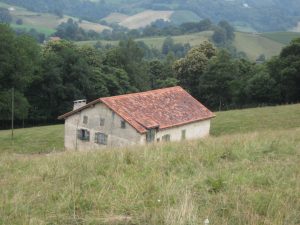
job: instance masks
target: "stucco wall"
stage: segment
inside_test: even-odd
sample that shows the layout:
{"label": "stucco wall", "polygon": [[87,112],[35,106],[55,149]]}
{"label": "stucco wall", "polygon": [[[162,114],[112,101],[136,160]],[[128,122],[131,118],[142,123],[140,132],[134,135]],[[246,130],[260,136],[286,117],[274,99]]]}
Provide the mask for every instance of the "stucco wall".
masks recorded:
{"label": "stucco wall", "polygon": [[[121,128],[121,121],[124,120],[102,103],[99,103],[94,106],[86,109],[67,118],[65,122],[65,148],[69,150],[78,150],[99,149],[107,147],[121,146],[137,144],[146,144],[146,134],[140,134],[130,125],[126,121],[126,129]],[[185,130],[185,139],[188,140],[201,138],[209,135],[210,127],[210,120],[205,120],[167,129],[157,131],[155,135],[154,142],[161,142],[164,135],[170,135],[170,141],[178,141],[182,140],[182,130]],[[95,133],[98,132],[108,134],[108,140],[107,145],[101,145],[95,142]],[[77,129],[86,129],[90,131],[90,141],[83,141],[77,138]],[[88,123],[84,125],[83,120],[84,116],[88,116]],[[104,126],[100,126],[100,120],[101,118],[105,119]]]}
{"label": "stucco wall", "polygon": [[[116,114],[102,103],[99,103],[94,106],[86,109],[67,118],[65,122],[65,148],[70,150],[99,149],[108,146],[119,146],[137,144],[142,143],[142,135],[136,131],[133,127],[126,123],[126,129],[121,128],[121,122],[123,119]],[[108,140],[107,145],[101,145],[95,142],[95,133],[97,132],[104,133],[108,135]],[[77,129],[88,129],[90,132],[90,141],[83,141],[77,138]],[[84,125],[83,120],[84,116],[88,116],[88,123]],[[100,118],[105,118],[104,126],[100,126]]]}
{"label": "stucco wall", "polygon": [[[205,137],[209,135],[210,127],[210,120],[203,120],[205,121],[201,121],[188,124],[180,126],[162,130],[159,130],[155,135],[155,141],[153,142],[161,142],[164,135],[170,135],[170,141],[178,141],[182,140],[182,130],[186,130],[185,138],[186,140],[190,140],[197,139]],[[146,143],[146,135],[143,135],[142,142],[142,143]]]}

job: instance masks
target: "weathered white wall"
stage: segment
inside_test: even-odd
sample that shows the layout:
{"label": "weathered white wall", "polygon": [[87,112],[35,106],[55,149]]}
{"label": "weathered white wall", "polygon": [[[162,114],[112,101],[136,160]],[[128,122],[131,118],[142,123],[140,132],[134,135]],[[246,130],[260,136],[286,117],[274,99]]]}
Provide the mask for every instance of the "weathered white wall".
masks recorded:
{"label": "weathered white wall", "polygon": [[[142,143],[142,135],[136,131],[133,127],[126,122],[126,129],[121,128],[121,124],[122,118],[120,117],[102,103],[99,103],[94,106],[86,109],[71,116],[66,119],[65,124],[65,148],[69,150],[73,150],[98,149],[108,146],[120,146],[136,144]],[[101,145],[95,142],[95,133],[97,132],[104,133],[108,135],[108,141],[107,145]],[[77,138],[77,129],[88,129],[90,132],[90,141],[83,141]],[[83,117],[88,115],[88,123],[86,124],[83,123]],[[104,118],[105,120],[104,126],[100,126],[100,118]]]}
{"label": "weathered white wall", "polygon": [[[169,134],[170,136],[170,141],[178,141],[182,140],[182,130],[186,130],[186,140],[190,140],[197,139],[205,137],[209,135],[210,127],[210,123],[211,119],[207,120],[191,123],[184,125],[167,129],[161,130],[158,131],[155,136],[155,142],[162,141],[162,137],[165,135]],[[146,135],[143,135],[142,142],[146,144]]]}
{"label": "weathered white wall", "polygon": [[[146,144],[146,134],[141,134],[126,122],[126,129],[121,129],[121,122],[123,119],[102,103],[99,103],[95,105],[69,117],[65,121],[65,148],[69,150],[84,150],[105,148],[106,146],[111,147],[139,144]],[[169,134],[170,136],[170,141],[178,141],[182,140],[182,130],[186,130],[186,140],[196,139],[204,137],[209,135],[210,127],[210,120],[205,120],[163,130],[159,130],[155,135],[154,142],[162,141],[162,136]],[[90,132],[90,141],[83,141],[77,138],[77,129],[88,129]],[[95,134],[96,132],[106,133],[108,137],[107,145],[101,145],[95,142]],[[88,116],[88,123],[84,125],[83,120],[84,116]],[[104,126],[100,126],[100,118],[104,118],[105,120]]]}

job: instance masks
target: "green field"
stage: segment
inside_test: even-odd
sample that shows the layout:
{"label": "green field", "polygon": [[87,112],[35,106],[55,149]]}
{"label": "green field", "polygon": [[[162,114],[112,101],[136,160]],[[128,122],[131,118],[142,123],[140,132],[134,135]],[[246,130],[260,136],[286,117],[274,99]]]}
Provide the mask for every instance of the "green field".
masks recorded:
{"label": "green field", "polygon": [[294,32],[274,32],[270,33],[264,33],[260,35],[267,38],[268,38],[275,41],[286,45],[290,43],[291,41],[292,40],[296,38],[300,38],[300,33]]}
{"label": "green field", "polygon": [[[279,54],[281,50],[285,45],[282,43],[263,36],[262,34],[250,33],[236,32],[236,37],[233,43],[237,50],[245,52],[249,59],[256,60],[261,54],[265,55],[267,59],[270,59],[271,57]],[[175,43],[188,43],[192,46],[198,45],[206,41],[210,40],[213,32],[211,31],[205,31],[203,32],[195,33],[191,34],[176,36],[172,36]],[[166,37],[150,37],[148,38],[140,38],[135,41],[141,41],[145,42],[148,46],[156,48],[161,49],[163,42]],[[84,41],[82,42],[76,42],[80,45],[93,45],[98,41]],[[100,41],[104,44],[108,44],[117,45],[118,41]]]}
{"label": "green field", "polygon": [[173,11],[175,12],[171,15],[170,20],[174,23],[178,25],[183,24],[181,23],[192,22],[198,22],[202,19],[200,17],[191,11],[183,10],[176,10],[178,11]]}
{"label": "green field", "polygon": [[[71,17],[66,15],[62,18],[60,18],[55,15],[47,13],[39,13],[33,12],[21,7],[18,7],[10,5],[3,3],[0,2],[0,7],[8,8],[13,6],[14,10],[9,12],[13,16],[13,21],[11,25],[14,28],[29,30],[29,29],[33,28],[42,33],[43,33],[48,36],[56,32],[55,28],[60,24],[60,23],[65,22],[70,18],[78,22],[78,18]],[[94,23],[89,22],[84,20],[78,25],[81,27],[86,30],[96,30],[94,31],[100,32],[105,29],[110,29],[109,27]],[[16,25],[15,23],[17,19],[22,19],[23,23],[22,25]]]}
{"label": "green field", "polygon": [[[300,127],[300,104],[272,107],[268,107],[240,110],[235,110],[220,112],[216,112],[217,117],[212,120],[211,135],[216,137],[224,135],[247,133],[277,129],[287,129]],[[11,131],[9,130],[0,131],[0,153],[48,153],[54,151],[63,151],[63,125],[56,125],[54,126],[47,126],[34,128],[16,129],[14,142],[11,141]]]}
{"label": "green field", "polygon": [[258,58],[261,54],[265,55],[267,59],[271,58],[271,57],[279,54],[281,50],[284,46],[283,44],[264,37],[259,34],[253,33],[246,33],[236,32],[236,36],[233,45],[240,51],[241,51],[245,52],[250,59],[254,60]]}
{"label": "green field", "polygon": [[[192,47],[193,46],[198,45],[204,42],[204,41],[208,41],[212,34],[212,31],[203,31],[205,32],[195,33],[187,35],[172,36],[172,40],[173,39],[175,43],[190,43]],[[137,41],[141,41],[145,42],[148,46],[160,49],[161,48],[166,37],[149,37],[145,38],[139,38],[134,40]],[[92,45],[96,44],[97,41],[80,41],[82,42],[77,42],[77,44],[82,45]],[[117,45],[119,41],[110,41],[100,40],[104,45],[107,44]]]}
{"label": "green field", "polygon": [[63,125],[16,130],[15,147],[23,146],[25,150],[15,151],[4,146],[10,146],[9,131],[0,131],[0,224],[151,224],[156,225],[163,224],[170,225],[203,224],[204,219],[209,218],[211,224],[241,224],[252,225],[256,224],[277,225],[285,224],[298,225],[300,220],[300,105],[295,105],[231,111],[217,113],[217,117],[212,124],[212,136],[201,140],[133,147],[122,149],[111,149],[99,151],[79,152],[65,152],[46,154],[24,154],[37,152],[62,149],[63,135]]}

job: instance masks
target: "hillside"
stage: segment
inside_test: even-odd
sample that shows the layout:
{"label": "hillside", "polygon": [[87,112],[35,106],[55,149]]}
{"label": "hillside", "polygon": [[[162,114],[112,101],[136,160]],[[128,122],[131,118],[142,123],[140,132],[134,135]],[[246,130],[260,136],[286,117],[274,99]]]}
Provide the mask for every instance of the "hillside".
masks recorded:
{"label": "hillside", "polygon": [[55,1],[43,0],[1,0],[1,1],[21,6],[35,12],[50,13],[58,11],[77,18],[87,19],[91,21],[96,22],[115,12],[120,12],[129,16],[150,11],[181,11],[181,18],[187,18],[192,20],[196,18],[208,18],[216,23],[221,20],[226,20],[240,27],[241,24],[246,25],[248,31],[252,30],[258,32],[285,31],[293,29],[300,20],[300,7],[299,0],[284,0],[286,1],[270,0],[266,1],[256,0],[247,1],[241,0],[217,0],[213,1],[209,0],[190,1],[174,0],[162,0],[158,1],[148,0],[139,1],[135,0],[114,0],[108,1],[92,0],[88,1],[76,0],[59,0]]}
{"label": "hillside", "polygon": [[281,43],[285,45],[289,44],[292,40],[296,38],[300,38],[300,33],[298,32],[273,32],[269,33],[264,33],[260,35],[267,38],[268,38],[277,42]]}
{"label": "hillside", "polygon": [[154,22],[159,19],[162,19],[166,21],[169,21],[173,11],[158,11],[148,10],[142,12],[126,18],[119,23],[119,25],[126,27],[130,29],[136,29],[145,27],[153,22]]}
{"label": "hillside", "polygon": [[128,18],[130,16],[125,15],[127,14],[117,13],[112,13],[110,14],[106,17],[101,20],[108,22],[106,23],[119,23],[124,20]]}
{"label": "hillside", "polygon": [[[218,113],[212,128],[213,132],[222,136],[187,142],[174,143],[90,152],[65,152],[45,155],[31,154],[25,155],[2,151],[0,159],[0,180],[1,184],[0,199],[0,224],[151,224],[201,224],[208,217],[211,224],[292,224],[296,225],[299,221],[300,199],[300,175],[299,171],[300,155],[300,123],[300,104],[290,106],[272,107],[257,109],[238,110]],[[34,139],[39,140],[37,129],[47,138],[52,134],[62,142],[61,132],[47,133],[50,127],[23,129],[23,135],[27,134],[30,142]],[[8,140],[3,139],[8,133],[0,131],[2,149]],[[62,126],[54,126],[53,129],[62,130]],[[21,135],[21,131],[15,135]]]}
{"label": "hillside", "polygon": [[[36,29],[39,32],[49,35],[54,33],[56,28],[60,23],[65,22],[70,18],[78,22],[78,18],[71,17],[66,15],[61,18],[53,14],[45,13],[39,13],[33,12],[21,7],[17,7],[13,5],[7,4],[0,2],[0,7],[11,8],[10,13],[12,15],[13,19],[11,26],[15,28],[24,29],[28,30],[32,28]],[[93,30],[97,32],[101,32],[105,29],[112,29],[109,27],[83,20],[79,25],[79,26],[86,30]],[[22,25],[18,25],[15,23],[18,19],[22,19],[23,23]]]}
{"label": "hillside", "polygon": [[[236,50],[245,52],[248,57],[252,60],[256,60],[261,54],[265,55],[268,60],[273,56],[278,55],[283,47],[284,47],[286,42],[291,40],[296,37],[300,37],[300,33],[285,32],[275,33],[264,33],[260,34],[256,33],[250,33],[236,32],[236,37],[233,45],[238,49]],[[188,43],[192,46],[198,45],[205,41],[210,40],[213,33],[212,31],[205,31],[203,32],[195,33],[183,35],[176,36],[172,36],[175,43]],[[141,41],[145,42],[148,46],[156,48],[161,49],[163,42],[166,37],[149,37],[145,38],[139,38],[134,40]],[[76,42],[81,45],[93,45],[98,41],[81,41],[83,42]],[[108,44],[117,45],[118,41],[100,41],[104,44]]]}
{"label": "hillside", "polygon": [[[300,127],[300,104],[294,105],[248,109],[240,110],[235,110],[220,112],[216,112],[217,117],[212,121],[211,130],[211,135],[216,136],[229,135],[234,134],[249,133],[257,131],[266,131],[274,129],[288,129]],[[63,125],[55,125],[53,126],[49,126],[32,128],[18,129],[15,130],[15,138],[13,146],[11,142],[11,130],[6,130],[0,131],[0,154],[4,152],[29,153],[47,153],[53,151],[63,151]],[[34,140],[31,139],[35,136]]]}
{"label": "hillside", "polygon": [[284,46],[285,45],[281,43],[265,37],[263,35],[252,33],[246,33],[236,32],[236,36],[234,41],[233,44],[239,51],[241,51],[245,52],[248,57],[253,60],[258,59],[259,55],[264,54],[268,60],[272,57],[279,54],[281,50]]}

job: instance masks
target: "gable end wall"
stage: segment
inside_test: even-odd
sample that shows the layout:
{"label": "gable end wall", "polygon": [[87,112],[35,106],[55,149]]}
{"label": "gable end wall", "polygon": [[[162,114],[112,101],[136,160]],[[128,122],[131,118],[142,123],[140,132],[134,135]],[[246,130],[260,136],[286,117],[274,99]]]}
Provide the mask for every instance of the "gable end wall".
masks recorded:
{"label": "gable end wall", "polygon": [[[121,146],[137,144],[142,143],[142,135],[136,131],[133,127],[126,122],[126,129],[121,128],[121,124],[122,118],[115,113],[110,109],[102,103],[98,103],[75,114],[66,118],[65,123],[65,149],[70,150],[80,150],[99,149],[107,147],[117,147]],[[95,143],[95,133],[97,132],[104,133],[108,135],[108,141],[107,145],[102,145]],[[79,140],[77,137],[77,129],[86,129],[90,131],[90,141],[85,141]],[[84,115],[88,117],[88,123],[86,124],[83,123],[83,119]],[[100,126],[100,118],[105,119],[104,126]]]}

